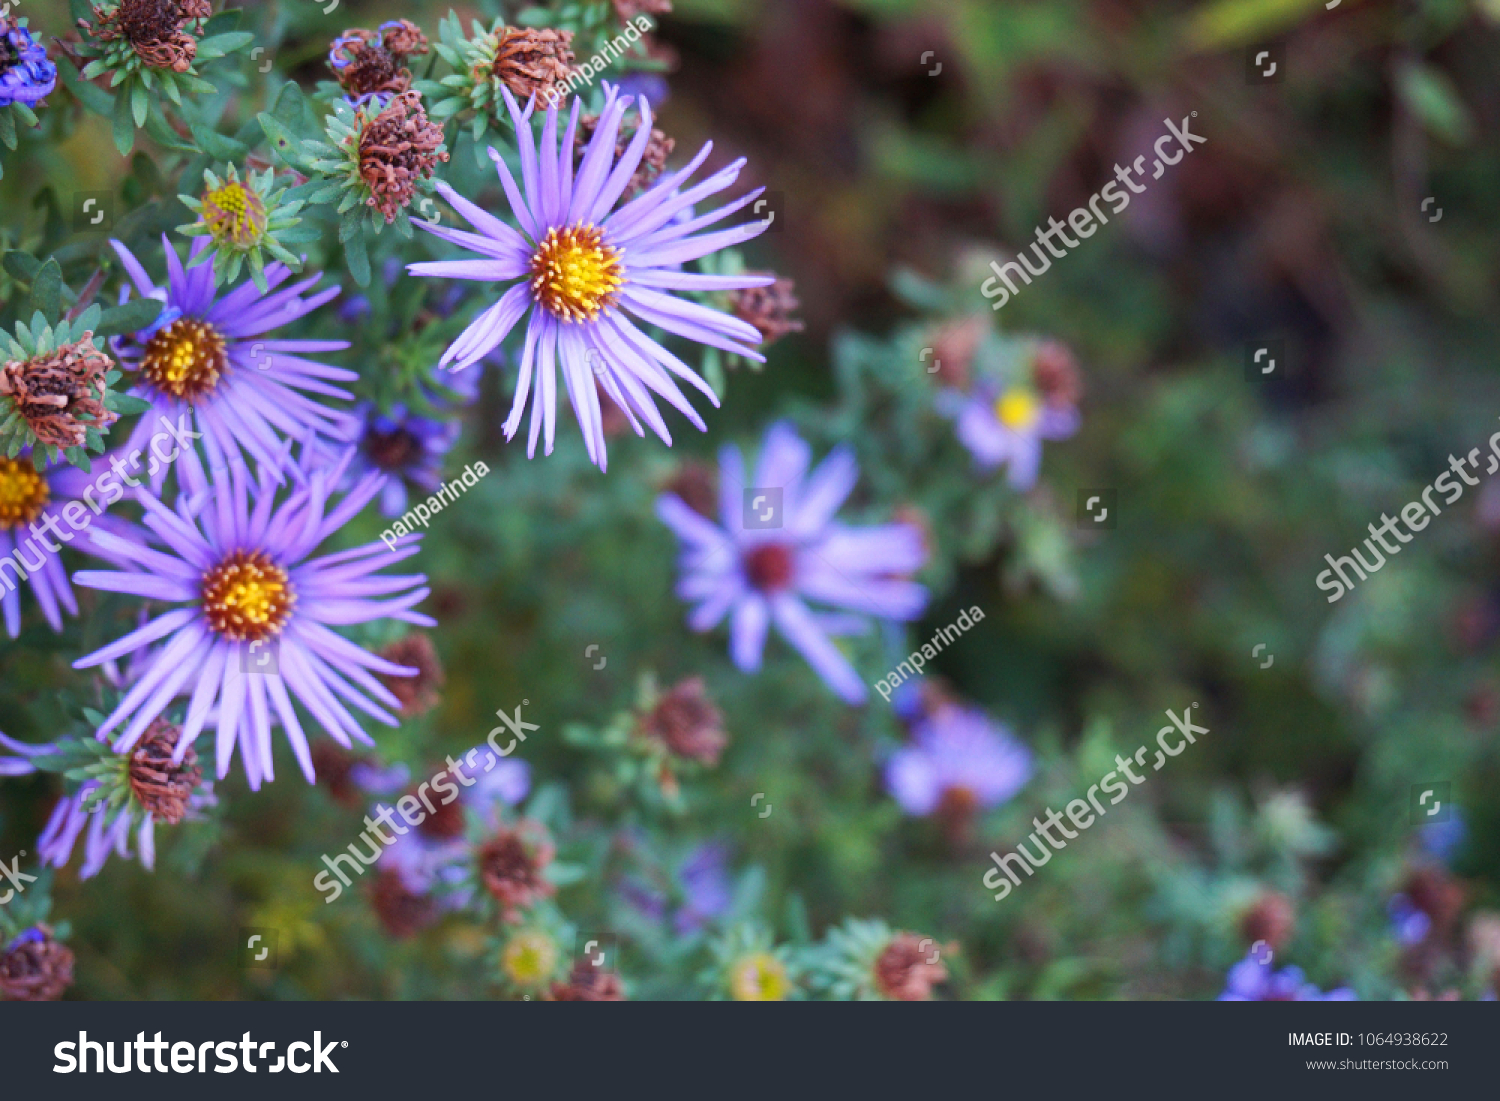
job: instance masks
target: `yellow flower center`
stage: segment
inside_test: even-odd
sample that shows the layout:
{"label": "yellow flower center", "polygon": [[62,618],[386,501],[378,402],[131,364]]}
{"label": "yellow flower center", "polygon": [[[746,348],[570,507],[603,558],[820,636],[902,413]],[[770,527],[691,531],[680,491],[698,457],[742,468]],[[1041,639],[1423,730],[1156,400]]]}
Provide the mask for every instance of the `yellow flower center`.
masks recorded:
{"label": "yellow flower center", "polygon": [[994,409],[997,418],[1004,427],[1023,431],[1031,428],[1040,415],[1040,403],[1037,398],[1031,391],[1023,389],[1009,389],[995,402]]}
{"label": "yellow flower center", "polygon": [[153,335],[146,344],[141,371],[144,380],[158,391],[189,402],[213,392],[228,365],[224,338],[211,326],[195,319],[179,318]]}
{"label": "yellow flower center", "polygon": [[211,628],[231,641],[259,641],[279,634],[288,619],[296,597],[287,573],[261,552],[234,551],[203,576],[202,603]]}
{"label": "yellow flower center", "polygon": [[501,960],[503,969],[508,978],[519,986],[537,987],[546,982],[554,973],[558,959],[558,950],[552,939],[542,932],[531,931],[515,933],[504,947]]}
{"label": "yellow flower center", "polygon": [[790,987],[790,981],[785,965],[770,953],[758,953],[736,961],[731,972],[731,988],[734,998],[741,1001],[784,1001]]}
{"label": "yellow flower center", "polygon": [[21,461],[0,457],[0,530],[28,524],[37,519],[50,498],[50,490],[47,482],[30,461]]}
{"label": "yellow flower center", "polygon": [[239,182],[231,182],[204,194],[202,218],[214,239],[242,249],[249,248],[260,241],[265,231],[267,219],[264,203],[256,193]]}
{"label": "yellow flower center", "polygon": [[562,321],[568,323],[592,320],[604,308],[613,305],[616,294],[623,283],[622,266],[618,250],[604,243],[602,230],[592,225],[582,224],[561,229],[550,229],[531,260],[532,289],[538,301]]}

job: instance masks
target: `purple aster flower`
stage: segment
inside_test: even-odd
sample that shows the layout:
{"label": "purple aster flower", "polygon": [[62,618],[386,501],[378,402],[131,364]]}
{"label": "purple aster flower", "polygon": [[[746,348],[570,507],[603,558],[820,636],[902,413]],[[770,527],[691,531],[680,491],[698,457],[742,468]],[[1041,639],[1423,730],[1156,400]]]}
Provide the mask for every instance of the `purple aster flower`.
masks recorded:
{"label": "purple aster flower", "polygon": [[[237,742],[251,789],[274,777],[270,735],[273,711],[283,727],[305,777],[315,780],[308,744],[290,697],[294,696],[337,742],[373,744],[340,699],[391,727],[399,723],[387,710],[401,704],[371,673],[410,677],[418,671],[371,655],[329,628],[388,617],[431,627],[435,621],[410,609],[428,594],[424,575],[374,576],[377,570],[418,553],[420,536],[400,536],[393,552],[378,542],[315,558],[309,556],[381,491],[383,477],[369,473],[332,509],[329,495],[354,457],[352,449],[333,465],[311,462],[316,453],[307,447],[299,464],[287,464],[296,484],[278,504],[278,488],[267,473],[253,485],[243,465],[217,470],[211,485],[192,451],[179,460],[184,489],[174,512],[143,491],[136,491],[149,532],[133,526],[129,538],[99,531],[91,546],[128,562],[134,572],[82,571],[73,580],[88,587],[182,605],[74,663],[76,669],[98,665],[163,640],[159,651],[97,731],[101,737],[125,724],[113,745],[118,753],[130,748],[171,700],[192,685],[191,699],[173,760],[179,763],[217,706],[217,776],[225,777]],[[151,546],[153,534],[166,548]]]}
{"label": "purple aster flower", "polygon": [[1338,988],[1325,994],[1306,980],[1300,968],[1290,966],[1279,972],[1273,972],[1269,958],[1263,962],[1248,954],[1247,957],[1231,967],[1227,975],[1225,991],[1217,999],[1228,1001],[1335,1001],[1358,1000],[1350,988]]}
{"label": "purple aster flower", "polygon": [[[759,669],[768,627],[772,624],[841,698],[852,704],[863,703],[868,693],[858,673],[830,638],[867,630],[869,615],[897,620],[915,620],[926,603],[926,589],[908,579],[927,559],[920,530],[900,522],[855,530],[832,519],[855,485],[859,472],[850,448],[840,446],[809,475],[810,449],[787,422],[777,422],[767,432],[753,482],[746,479],[740,450],[728,445],[720,453],[720,525],[705,518],[672,493],[658,498],[657,514],[683,542],[678,596],[697,605],[687,620],[695,631],[708,631],[732,611],[731,652],[737,666],[748,673]],[[781,504],[776,527],[745,527],[748,518],[758,526],[769,503],[750,515],[751,486],[755,494],[779,490]],[[854,614],[814,612],[806,601],[832,605]]]}
{"label": "purple aster flower", "polygon": [[12,739],[0,732],[0,749],[9,750],[12,755],[0,755],[0,776],[18,776],[29,775],[37,770],[31,762],[30,758],[54,749],[50,744],[32,745]]}
{"label": "purple aster flower", "polygon": [[[194,240],[186,270],[165,234],[163,238],[169,280],[164,288],[154,285],[134,255],[120,241],[111,241],[140,295],[160,299],[166,307],[151,328],[111,343],[123,366],[138,373],[130,393],[152,403],[152,411],[142,416],[123,449],[145,451],[149,437],[158,430],[158,414],[176,425],[194,417],[214,468],[241,462],[241,449],[251,454],[261,466],[276,472],[281,440],[313,437],[348,442],[357,435],[361,422],[350,413],[327,408],[320,399],[353,397],[330,383],[353,381],[358,374],[303,357],[350,347],[346,341],[268,339],[269,332],[302,318],[340,294],[336,285],[303,299],[302,294],[321,281],[318,273],[278,291],[291,272],[279,263],[265,268],[268,293],[262,294],[251,281],[215,299],[211,264],[193,265],[209,246],[206,237]],[[153,490],[159,493],[168,471],[163,464],[152,477]]]}
{"label": "purple aster flower", "polygon": [[[62,629],[61,609],[76,617],[79,611],[69,581],[57,555],[62,546],[72,543],[81,547],[89,543],[92,526],[107,526],[111,521],[94,516],[109,500],[98,487],[110,475],[107,467],[92,475],[65,463],[54,464],[38,473],[27,448],[14,459],[0,457],[0,589],[0,601],[8,634],[14,639],[20,631],[21,615],[18,580],[27,580],[48,623],[55,632]],[[113,500],[122,496],[117,484],[113,486]],[[73,522],[63,523],[65,509]],[[92,499],[99,492],[102,500]]]}
{"label": "purple aster flower", "polygon": [[411,414],[401,404],[394,407],[388,416],[369,403],[361,403],[354,411],[364,425],[357,446],[357,457],[346,478],[352,481],[372,470],[388,476],[380,496],[380,510],[387,518],[399,516],[407,510],[408,484],[421,490],[424,496],[436,492],[441,481],[442,459],[458,439],[459,425],[455,422],[436,421]]}
{"label": "purple aster flower", "polygon": [[718,397],[690,367],[637,326],[637,322],[758,361],[764,358],[745,345],[760,342],[759,333],[744,321],[670,293],[674,291],[719,291],[770,285],[771,276],[684,273],[680,265],[758,236],[768,224],[760,221],[704,234],[693,235],[752,202],[759,190],[703,216],[673,221],[695,204],[733,184],[744,162],[740,159],[693,188],[680,189],[709,154],[711,143],[686,167],[614,210],[640,162],[652,132],[649,105],[640,103],[641,124],[619,161],[614,158],[621,119],[632,100],[606,85],[606,104],[574,178],[574,139],[582,100],[576,99],[559,149],[557,107],[548,109],[538,152],[530,123],[534,97],[523,114],[508,90],[504,94],[517,134],[525,199],[499,153],[490,150],[520,233],[439,182],[438,191],[478,233],[416,222],[437,237],[477,253],[483,258],[410,264],[413,274],[494,282],[519,280],[475,320],[444,353],[439,365],[460,371],[485,358],[529,312],[514,401],[503,432],[513,439],[530,397],[529,457],[544,422],[546,454],[555,443],[556,371],[560,369],[591,460],[603,470],[607,461],[596,379],[640,436],[642,419],[670,446],[672,438],[651,395],[663,397],[702,431],[705,425],[670,375],[689,381],[717,407]]}
{"label": "purple aster flower", "polygon": [[975,384],[967,395],[945,390],[938,398],[938,409],[956,419],[956,435],[973,455],[978,466],[987,471],[1008,463],[1009,483],[1017,490],[1028,490],[1035,484],[1041,461],[1042,440],[1066,439],[1078,431],[1079,417],[1075,407],[1044,401],[1029,387],[1013,386],[1003,389],[991,382],[982,381]]}
{"label": "purple aster flower", "polygon": [[653,923],[664,921],[668,915],[670,894],[681,898],[681,904],[672,915],[672,924],[677,936],[691,935],[727,912],[731,906],[733,891],[728,869],[729,849],[722,841],[708,841],[697,846],[687,853],[666,890],[639,877],[627,875],[619,884],[620,895],[626,904]]}
{"label": "purple aster flower", "polygon": [[991,808],[1009,799],[1026,784],[1032,772],[1031,753],[1001,724],[994,723],[978,708],[943,702],[913,725],[911,743],[897,751],[886,764],[885,777],[887,788],[907,814],[921,816],[931,814],[946,802],[970,807]]}
{"label": "purple aster flower", "polygon": [[28,28],[12,24],[9,19],[0,17],[0,108],[19,102],[29,108],[34,107],[55,89],[57,77],[56,65],[48,58],[47,50],[35,41]]}

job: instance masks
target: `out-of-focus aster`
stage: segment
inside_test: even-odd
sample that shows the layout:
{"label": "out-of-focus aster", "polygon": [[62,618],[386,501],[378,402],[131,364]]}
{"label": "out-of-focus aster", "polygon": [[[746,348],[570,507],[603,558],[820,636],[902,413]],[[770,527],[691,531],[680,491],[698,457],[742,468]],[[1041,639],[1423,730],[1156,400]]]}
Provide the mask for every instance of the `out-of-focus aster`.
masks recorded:
{"label": "out-of-focus aster", "polygon": [[993,722],[979,708],[942,702],[912,726],[912,742],[892,755],[885,768],[886,787],[908,815],[929,815],[936,811],[967,817],[974,809],[987,809],[1008,800],[1027,782],[1032,772],[1031,755],[1027,747],[1013,737],[1004,725]]}
{"label": "out-of-focus aster", "polygon": [[389,476],[380,497],[380,512],[388,518],[400,516],[407,509],[408,485],[417,488],[423,496],[436,492],[440,484],[443,458],[457,440],[461,428],[455,420],[440,421],[417,416],[398,404],[387,415],[367,401],[353,410],[364,426],[357,442],[358,457],[349,470],[351,479],[372,470]]}
{"label": "out-of-focus aster", "polygon": [[43,923],[25,929],[7,942],[0,942],[0,1001],[57,1001],[73,982],[74,956],[72,951],[54,937],[52,929]]}
{"label": "out-of-focus aster", "polygon": [[630,100],[608,85],[600,122],[574,177],[574,141],[581,104],[576,99],[559,149],[557,108],[547,110],[539,150],[532,135],[532,102],[523,114],[508,90],[502,90],[517,134],[524,196],[498,152],[490,151],[521,233],[440,183],[437,190],[478,233],[418,222],[433,235],[479,254],[481,258],[411,264],[413,274],[494,282],[518,280],[447,348],[439,364],[455,371],[472,366],[500,344],[523,317],[528,317],[514,400],[503,432],[512,439],[531,398],[528,455],[532,455],[545,421],[545,452],[551,454],[555,435],[557,370],[561,372],[591,460],[603,470],[608,465],[596,378],[640,436],[642,418],[669,446],[672,438],[651,394],[665,398],[702,431],[706,427],[670,375],[686,380],[718,406],[713,390],[685,363],[637,326],[637,322],[757,360],[762,358],[745,345],[760,340],[752,325],[669,292],[728,290],[769,284],[771,276],[711,276],[682,271],[681,265],[760,235],[768,223],[757,222],[704,234],[697,233],[752,202],[759,190],[702,216],[679,220],[692,206],[732,185],[744,162],[740,159],[693,188],[682,187],[711,151],[711,142],[685,168],[665,176],[647,192],[615,209],[640,164],[652,134],[650,107],[642,102],[640,125],[623,155],[616,159],[616,136]]}
{"label": "out-of-focus aster", "polygon": [[[740,451],[731,445],[720,452],[720,525],[713,524],[672,493],[658,498],[657,514],[683,541],[678,597],[697,604],[688,619],[693,630],[706,631],[731,614],[731,654],[739,668],[750,673],[760,668],[766,633],[772,623],[841,698],[854,705],[868,697],[863,679],[831,640],[831,636],[862,632],[871,616],[903,621],[917,618],[926,602],[926,589],[908,578],[926,563],[921,531],[909,524],[893,523],[858,529],[839,524],[833,516],[857,483],[858,471],[851,449],[838,447],[809,476],[810,448],[785,421],[768,429],[753,480],[747,479]],[[770,494],[750,512],[756,494],[780,491],[780,513],[773,516]],[[815,613],[807,600],[845,609],[841,614]]]}
{"label": "out-of-focus aster", "polygon": [[708,945],[715,963],[700,978],[714,999],[730,998],[740,1001],[781,1001],[805,997],[798,981],[801,969],[797,956],[788,946],[777,946],[770,931],[758,923],[747,922],[736,925]]}
{"label": "out-of-focus aster", "polygon": [[1258,959],[1253,953],[1231,967],[1226,978],[1226,988],[1217,1000],[1238,1001],[1334,1001],[1357,1000],[1357,996],[1349,988],[1337,988],[1325,994],[1314,984],[1307,982],[1300,968],[1290,966],[1278,972],[1273,970],[1270,958]]}
{"label": "out-of-focus aster", "polygon": [[[732,887],[728,868],[729,848],[722,841],[708,841],[690,850],[678,867],[671,886],[671,895],[681,900],[680,904],[672,914],[672,927],[677,936],[691,935],[729,911],[732,900]],[[669,894],[636,877],[629,877],[621,881],[620,892],[627,904],[651,921],[659,922],[667,918]]]}
{"label": "out-of-focus aster", "polygon": [[526,762],[514,757],[497,758],[486,745],[471,749],[454,763],[458,766],[437,775],[432,782],[431,792],[458,789],[458,798],[445,801],[434,793],[435,813],[426,815],[417,827],[397,836],[381,857],[382,871],[398,874],[405,894],[437,897],[443,908],[454,909],[468,905],[479,887],[474,873],[476,844],[470,838],[469,821],[472,814],[476,832],[496,830],[501,820],[500,806],[518,806],[530,791],[530,769]]}
{"label": "out-of-focus aster", "polygon": [[[350,347],[346,341],[268,339],[268,334],[303,317],[338,296],[340,287],[330,287],[305,298],[301,296],[321,280],[319,273],[277,291],[292,273],[278,262],[265,268],[268,295],[249,282],[215,298],[213,273],[208,266],[193,266],[209,243],[203,239],[194,240],[186,270],[166,235],[162,236],[169,278],[165,286],[155,285],[134,255],[119,241],[112,242],[139,295],[164,301],[165,308],[151,328],[112,343],[121,360],[137,374],[131,393],[151,403],[151,413],[141,418],[123,449],[145,451],[152,434],[160,431],[159,416],[174,424],[196,422],[212,466],[241,462],[241,451],[248,452],[265,470],[278,471],[282,439],[305,440],[309,435],[348,443],[357,435],[360,421],[350,413],[328,408],[322,400],[353,397],[331,383],[354,381],[358,374],[305,357]],[[164,464],[153,477],[152,490],[159,493],[168,469]]]}
{"label": "out-of-focus aster", "polygon": [[830,929],[824,943],[811,953],[813,982],[838,1000],[931,1000],[933,986],[946,980],[949,974],[941,959],[943,952],[954,949],[913,932],[893,932],[884,921],[848,918],[843,925]]}
{"label": "out-of-focus aster", "polygon": [[315,548],[357,514],[382,488],[382,477],[369,474],[332,508],[330,497],[353,454],[332,465],[311,462],[315,452],[308,448],[292,471],[295,483],[283,500],[268,475],[254,485],[243,465],[216,470],[211,484],[193,452],[180,459],[183,489],[174,512],[143,491],[137,491],[149,531],[135,527],[129,537],[96,532],[90,550],[127,560],[132,572],[80,571],[73,579],[81,585],[180,605],[73,664],[84,669],[161,642],[151,662],[96,731],[100,738],[118,729],[115,751],[129,750],[173,698],[191,688],[191,699],[173,760],[179,764],[217,703],[217,776],[225,776],[237,743],[251,789],[274,777],[270,735],[273,710],[309,783],[315,780],[308,743],[291,700],[294,695],[336,742],[373,744],[341,700],[392,727],[399,721],[386,710],[401,704],[372,674],[414,675],[417,671],[373,656],[329,628],[389,617],[431,627],[435,621],[411,609],[428,594],[424,575],[376,576],[377,571],[417,554],[420,535],[399,537],[394,553],[378,542],[315,558]]}
{"label": "out-of-focus aster", "polygon": [[991,470],[1006,464],[1010,485],[1019,490],[1028,490],[1035,484],[1041,461],[1042,441],[1068,438],[1078,430],[1079,418],[1076,408],[1058,406],[1045,402],[1032,387],[1017,385],[1003,387],[989,379],[975,383],[966,396],[947,390],[939,398],[939,409],[955,417],[957,438],[971,451],[980,469]]}
{"label": "out-of-focus aster", "polygon": [[[275,170],[269,167],[259,176],[248,170],[242,180],[235,165],[230,165],[223,180],[207,168],[203,174],[205,189],[200,199],[180,194],[177,198],[198,215],[197,221],[177,228],[186,237],[207,237],[212,245],[214,285],[234,282],[244,263],[248,265],[252,280],[262,294],[268,293],[263,250],[291,271],[300,273],[303,261],[281,242],[306,240],[315,235],[315,230],[292,231],[302,220],[295,216],[304,204],[302,200],[284,201],[285,187],[275,188]],[[210,253],[195,250],[192,264],[207,262]]]}
{"label": "out-of-focus aster", "polygon": [[[19,104],[26,109],[33,108],[56,88],[57,67],[49,58],[44,47],[37,43],[27,26],[0,15],[0,108]],[[13,141],[7,141],[9,148],[15,148]],[[26,121],[33,122],[34,116]]]}

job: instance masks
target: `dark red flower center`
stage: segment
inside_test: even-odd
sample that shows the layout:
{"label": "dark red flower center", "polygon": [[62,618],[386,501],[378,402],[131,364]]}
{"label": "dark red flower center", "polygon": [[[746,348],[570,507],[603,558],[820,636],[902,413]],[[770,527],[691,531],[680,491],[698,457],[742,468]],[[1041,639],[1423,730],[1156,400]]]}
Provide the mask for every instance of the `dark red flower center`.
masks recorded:
{"label": "dark red flower center", "polygon": [[765,543],[748,552],[744,559],[745,572],[753,586],[764,591],[772,591],[785,588],[790,584],[794,571],[794,560],[791,548],[777,543]]}

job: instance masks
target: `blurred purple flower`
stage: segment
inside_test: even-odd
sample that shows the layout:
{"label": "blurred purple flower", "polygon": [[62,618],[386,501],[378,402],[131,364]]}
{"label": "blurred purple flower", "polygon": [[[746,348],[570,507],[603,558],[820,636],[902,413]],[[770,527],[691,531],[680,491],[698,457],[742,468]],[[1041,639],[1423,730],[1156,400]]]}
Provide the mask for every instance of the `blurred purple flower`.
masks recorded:
{"label": "blurred purple flower", "polygon": [[1217,1000],[1236,1001],[1347,1001],[1358,1000],[1353,991],[1347,988],[1337,988],[1325,994],[1314,985],[1307,982],[1300,968],[1291,966],[1274,973],[1269,959],[1262,963],[1252,955],[1248,956],[1231,967],[1226,978],[1226,988]]}
{"label": "blurred purple flower", "polygon": [[[374,576],[378,570],[418,553],[420,535],[400,536],[394,552],[378,542],[312,559],[315,548],[357,514],[381,489],[383,477],[368,474],[333,509],[326,506],[354,452],[329,467],[312,449],[305,449],[301,463],[289,466],[297,486],[278,504],[276,487],[267,474],[253,487],[243,465],[216,471],[211,485],[192,451],[179,460],[183,490],[175,511],[138,489],[148,531],[131,524],[129,537],[96,531],[89,551],[127,561],[133,572],[80,571],[73,581],[87,587],[188,606],[175,608],[73,664],[88,668],[168,639],[96,733],[101,737],[126,724],[113,746],[119,753],[129,749],[175,696],[191,689],[191,700],[173,760],[179,763],[217,704],[217,776],[225,777],[237,741],[251,789],[274,777],[270,735],[272,712],[279,718],[305,778],[315,780],[308,744],[288,689],[334,739],[347,748],[353,740],[373,744],[339,698],[391,727],[399,721],[380,706],[397,709],[400,702],[371,673],[410,677],[418,671],[371,655],[329,628],[389,617],[433,627],[432,618],[410,610],[428,594],[424,575]],[[277,663],[265,672],[266,659],[274,655]],[[153,548],[153,534],[168,550]]]}
{"label": "blurred purple flower", "polygon": [[[99,873],[112,853],[128,860],[131,856],[129,843],[132,815],[120,811],[112,814],[106,806],[93,801],[93,793],[100,786],[95,780],[84,784],[75,794],[61,798],[55,806],[38,842],[38,860],[59,869],[67,865],[79,836],[88,826],[84,841],[84,861],[79,872],[80,879],[87,879]],[[155,850],[155,817],[146,812],[136,832],[138,860],[147,871],[154,870]],[[201,792],[196,792],[188,798],[189,819],[197,817],[199,811],[215,803],[211,782],[204,781]]]}
{"label": "blurred purple flower", "polygon": [[408,484],[421,490],[424,496],[436,492],[440,484],[443,458],[457,440],[460,426],[455,422],[433,420],[409,413],[402,404],[395,406],[389,415],[383,414],[373,404],[366,402],[356,407],[355,414],[364,424],[357,445],[357,457],[346,476],[346,486],[372,471],[388,475],[380,496],[380,512],[388,518],[400,516],[407,508]]}
{"label": "blurred purple flower", "polygon": [[1399,943],[1408,947],[1418,944],[1425,940],[1432,927],[1432,922],[1429,915],[1415,906],[1410,897],[1405,894],[1397,894],[1390,899],[1387,905],[1387,912],[1390,918],[1393,932]]}
{"label": "blurred purple flower", "polygon": [[20,776],[32,774],[37,770],[31,763],[30,758],[37,755],[51,751],[54,747],[50,744],[34,745],[17,741],[0,733],[0,749],[9,749],[14,756],[0,755],[0,776]]}
{"label": "blurred purple flower", "polygon": [[1031,752],[1002,725],[991,721],[980,709],[954,704],[942,704],[913,725],[911,743],[897,751],[887,763],[885,774],[887,788],[908,815],[924,816],[933,813],[943,802],[956,796],[981,808],[990,808],[1012,797],[1031,778]]}
{"label": "blurred purple flower", "polygon": [[671,221],[680,211],[734,184],[744,161],[739,159],[695,187],[679,190],[706,158],[712,145],[645,193],[613,210],[642,159],[652,130],[649,106],[642,101],[639,130],[616,164],[616,140],[623,115],[633,101],[606,84],[606,104],[574,178],[574,140],[582,99],[576,99],[559,149],[557,107],[548,108],[538,151],[530,122],[534,99],[523,113],[508,90],[503,91],[516,132],[525,198],[498,152],[489,150],[521,233],[439,182],[436,189],[478,233],[417,222],[427,233],[480,254],[480,258],[409,264],[412,274],[493,283],[519,280],[467,327],[442,356],[440,365],[460,372],[484,358],[529,313],[514,400],[503,433],[512,440],[531,397],[529,457],[545,422],[545,452],[551,454],[555,437],[556,373],[559,366],[591,460],[602,470],[608,467],[596,379],[640,436],[642,419],[670,446],[672,438],[651,394],[664,398],[701,430],[707,428],[670,375],[693,384],[717,407],[717,395],[690,367],[627,318],[760,362],[764,358],[745,345],[760,342],[759,333],[746,322],[669,292],[718,291],[770,285],[772,276],[706,275],[681,271],[682,264],[757,237],[768,225],[760,220],[713,233],[689,236],[751,203],[759,190],[684,224]]}
{"label": "blurred purple flower", "polygon": [[[720,453],[720,527],[698,513],[672,493],[657,500],[657,514],[683,542],[678,597],[697,604],[687,620],[694,631],[708,631],[732,611],[731,653],[741,671],[759,670],[767,631],[771,623],[842,699],[853,705],[865,701],[866,685],[829,636],[864,632],[869,615],[909,621],[919,616],[928,596],[924,587],[907,579],[927,560],[921,533],[909,524],[893,523],[856,530],[832,519],[855,485],[859,473],[850,448],[838,447],[809,476],[810,448],[786,422],[777,422],[766,434],[754,480],[747,481],[739,448],[727,446]],[[781,506],[773,527],[746,529],[746,488],[780,490]],[[808,608],[807,600],[833,605],[857,614],[817,613]]]}
{"label": "blurred purple flower", "polygon": [[[351,413],[329,409],[320,398],[352,399],[352,394],[329,383],[355,381],[357,373],[302,357],[306,354],[348,349],[346,341],[266,340],[267,333],[304,317],[339,294],[337,285],[305,299],[299,296],[323,278],[317,273],[281,291],[274,290],[292,274],[282,264],[267,265],[264,276],[272,293],[262,294],[250,281],[216,299],[211,263],[195,264],[209,246],[207,237],[194,240],[186,270],[167,236],[162,235],[169,277],[165,288],[154,285],[135,256],[120,241],[111,242],[140,296],[160,299],[166,307],[151,328],[111,342],[111,348],[136,378],[130,393],[152,404],[152,411],[143,414],[122,451],[145,451],[152,435],[160,432],[159,415],[173,424],[197,422],[212,468],[238,461],[242,448],[279,478],[278,448],[283,439],[303,440],[309,436],[348,442],[358,433],[359,422]],[[152,490],[159,493],[170,467],[163,462],[152,476]]]}
{"label": "blurred purple flower", "polygon": [[[681,898],[681,904],[672,915],[673,930],[680,936],[690,935],[727,912],[732,900],[732,886],[728,870],[729,848],[724,842],[711,841],[695,846],[682,861],[671,884],[671,894]],[[653,922],[661,922],[667,918],[670,898],[668,891],[660,889],[637,877],[622,878],[619,888],[625,903]]]}
{"label": "blurred purple flower", "polygon": [[956,435],[973,455],[979,468],[989,470],[1008,464],[1009,483],[1018,490],[1028,490],[1035,484],[1041,461],[1042,441],[1068,438],[1077,431],[1080,421],[1076,408],[1045,402],[1030,388],[1014,386],[1002,390],[996,383],[982,381],[975,384],[967,395],[951,390],[941,392],[937,402],[938,409],[956,420]]}

